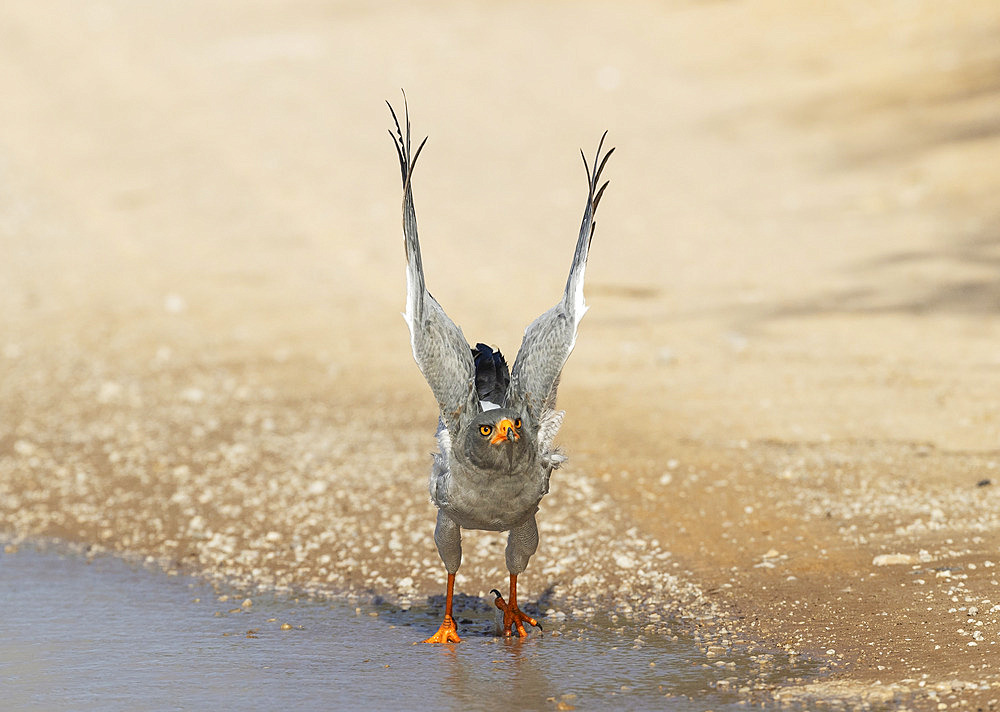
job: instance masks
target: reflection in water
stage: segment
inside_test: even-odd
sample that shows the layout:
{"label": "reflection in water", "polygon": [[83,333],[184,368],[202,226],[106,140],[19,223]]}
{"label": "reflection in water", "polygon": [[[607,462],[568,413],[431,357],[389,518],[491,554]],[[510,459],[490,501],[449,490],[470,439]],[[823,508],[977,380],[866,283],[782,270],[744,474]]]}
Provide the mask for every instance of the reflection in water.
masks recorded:
{"label": "reflection in water", "polygon": [[555,697],[554,689],[547,676],[546,665],[538,665],[537,639],[526,639],[510,638],[475,643],[485,646],[485,654],[489,657],[488,666],[483,665],[483,656],[478,655],[474,658],[464,655],[454,646],[441,652],[445,671],[443,692],[450,691],[453,710],[467,709],[469,700],[487,700],[498,709],[531,709],[545,707],[547,698]]}
{"label": "reflection in water", "polygon": [[746,709],[733,697],[714,693],[712,683],[728,675],[749,673],[745,660],[734,670],[708,666],[692,642],[650,636],[637,640],[638,632],[563,621],[525,639],[494,637],[492,603],[469,598],[461,611],[463,643],[449,646],[413,645],[436,627],[440,612],[430,605],[402,611],[384,605],[361,607],[258,595],[245,607],[240,596],[221,602],[208,585],[131,566],[113,557],[100,557],[89,564],[79,558],[23,549],[18,554],[0,554],[0,600],[3,606],[0,663],[5,709],[120,710],[158,708],[269,710],[279,706],[290,709],[552,709],[560,702],[583,709]]}

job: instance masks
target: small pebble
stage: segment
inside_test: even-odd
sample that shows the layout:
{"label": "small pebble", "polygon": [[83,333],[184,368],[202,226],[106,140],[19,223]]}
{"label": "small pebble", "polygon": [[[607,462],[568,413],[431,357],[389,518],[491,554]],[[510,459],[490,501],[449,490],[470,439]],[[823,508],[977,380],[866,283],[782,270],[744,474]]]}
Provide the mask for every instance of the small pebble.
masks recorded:
{"label": "small pebble", "polygon": [[877,567],[893,565],[912,564],[914,561],[914,557],[906,554],[882,554],[874,557],[872,564]]}

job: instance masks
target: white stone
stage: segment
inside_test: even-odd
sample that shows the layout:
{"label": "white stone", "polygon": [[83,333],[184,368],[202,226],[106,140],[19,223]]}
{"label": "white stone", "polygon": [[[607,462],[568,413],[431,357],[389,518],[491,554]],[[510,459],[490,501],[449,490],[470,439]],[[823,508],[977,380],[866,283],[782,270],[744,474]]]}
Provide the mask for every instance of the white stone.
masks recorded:
{"label": "white stone", "polygon": [[874,557],[872,564],[879,567],[883,566],[894,565],[912,564],[915,558],[907,554],[882,554]]}

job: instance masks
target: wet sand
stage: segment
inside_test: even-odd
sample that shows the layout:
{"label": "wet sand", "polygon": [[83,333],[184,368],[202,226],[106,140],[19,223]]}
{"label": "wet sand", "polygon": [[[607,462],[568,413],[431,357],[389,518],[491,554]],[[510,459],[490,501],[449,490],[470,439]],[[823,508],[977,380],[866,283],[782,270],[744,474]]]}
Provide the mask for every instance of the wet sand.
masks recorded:
{"label": "wet sand", "polygon": [[[539,514],[542,544],[522,582],[526,601],[551,597],[568,616],[585,620],[607,610],[653,628],[683,621],[707,651],[752,646],[816,660],[831,671],[823,683],[787,682],[772,697],[925,707],[998,705],[1000,462],[1000,247],[995,196],[1000,183],[999,10],[987,1],[874,7],[849,1],[819,13],[791,3],[639,5],[609,15],[601,4],[402,7],[169,3],[44,3],[3,8],[0,49],[0,254],[0,523],[8,541],[47,535],[155,558],[164,567],[251,588],[371,595],[405,603],[440,594],[443,576],[431,537],[434,513],[425,493],[435,406],[409,354],[404,323],[398,177],[383,100],[407,88],[416,134],[431,134],[414,181],[428,285],[469,337],[515,352],[524,325],[558,299],[583,206],[585,181],[576,148],[591,152],[604,128],[615,146],[588,272],[588,312],[559,393],[567,418],[559,439],[569,456]],[[477,597],[505,580],[500,537],[470,533],[458,589]]]}

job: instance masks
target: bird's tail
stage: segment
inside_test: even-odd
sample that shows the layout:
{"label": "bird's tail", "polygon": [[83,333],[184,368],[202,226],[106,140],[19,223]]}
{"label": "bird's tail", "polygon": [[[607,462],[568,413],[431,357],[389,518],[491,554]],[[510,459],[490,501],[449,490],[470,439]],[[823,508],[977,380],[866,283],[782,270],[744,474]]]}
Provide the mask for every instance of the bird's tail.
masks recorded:
{"label": "bird's tail", "polygon": [[505,400],[510,381],[510,374],[508,366],[501,352],[481,343],[477,343],[472,352],[475,365],[475,378],[477,394],[480,400],[499,405],[503,405]]}

